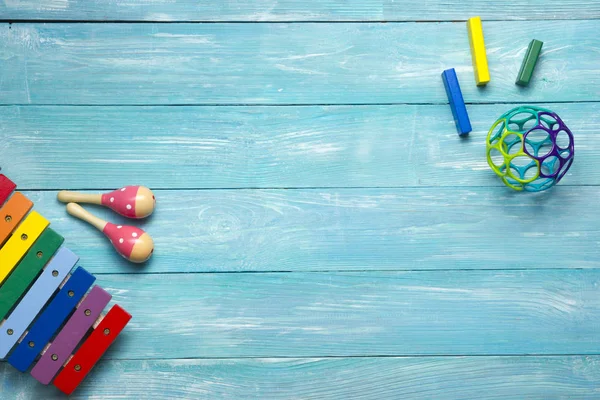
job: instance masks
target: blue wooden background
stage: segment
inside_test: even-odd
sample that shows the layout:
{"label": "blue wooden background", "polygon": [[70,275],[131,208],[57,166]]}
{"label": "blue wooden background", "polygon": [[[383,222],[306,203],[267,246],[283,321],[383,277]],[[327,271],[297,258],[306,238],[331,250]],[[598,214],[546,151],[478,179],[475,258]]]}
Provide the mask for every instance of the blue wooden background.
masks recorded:
{"label": "blue wooden background", "polygon": [[[16,181],[97,278],[134,317],[131,324],[73,398],[138,399],[411,399],[600,399],[600,187],[600,1],[553,0],[417,1],[371,0],[251,0],[193,1],[5,0],[0,2],[0,159],[3,172]],[[558,112],[576,135],[576,163],[556,189],[537,195],[512,193],[488,170],[484,153],[485,132],[497,116],[516,104],[542,104]],[[140,224],[156,239],[156,254],[145,267],[131,266],[114,254],[100,234],[67,216],[55,199],[57,189],[103,190],[136,183],[152,187],[158,198],[157,214]],[[485,89],[475,88],[464,20],[475,14],[483,17],[492,81]],[[457,137],[440,76],[442,69],[456,67],[475,130],[467,140]],[[62,398],[58,393],[0,363],[0,398],[5,399]],[[513,83],[530,39],[544,40],[544,50],[530,88],[520,88]],[[114,221],[124,221],[99,208],[97,213]]]}

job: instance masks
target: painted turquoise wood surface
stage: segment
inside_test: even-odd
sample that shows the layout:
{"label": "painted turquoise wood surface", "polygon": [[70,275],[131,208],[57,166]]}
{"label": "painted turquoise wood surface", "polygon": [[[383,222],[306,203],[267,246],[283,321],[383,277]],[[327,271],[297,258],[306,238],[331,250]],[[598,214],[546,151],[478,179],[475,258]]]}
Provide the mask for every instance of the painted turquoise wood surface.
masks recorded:
{"label": "painted turquoise wood surface", "polygon": [[[129,264],[111,251],[111,246],[100,233],[67,216],[63,205],[57,202],[55,192],[27,192],[37,210],[52,221],[52,228],[63,235],[69,247],[82,258],[82,266],[94,273],[231,272],[272,271],[337,271],[484,269],[559,269],[600,268],[600,262],[594,249],[600,241],[600,228],[588,224],[591,217],[600,214],[600,204],[592,200],[600,197],[600,187],[568,187],[560,185],[553,192],[534,196],[522,196],[503,187],[458,189],[453,188],[256,190],[213,190],[157,191],[158,209],[150,220],[139,224],[152,235],[156,244],[156,253],[145,268]],[[128,222],[103,209],[93,209],[100,216],[113,221]]]}
{"label": "painted turquoise wood surface", "polygon": [[[73,398],[330,399],[464,398],[593,399],[599,397],[600,261],[598,146],[600,83],[600,1],[446,1],[406,2],[382,0],[349,1],[229,0],[222,2],[7,0],[0,5],[0,115],[0,165],[26,192],[91,272],[134,317],[132,324]],[[485,165],[483,139],[490,124],[508,108],[524,102],[542,103],[558,112],[576,134],[577,159],[567,178],[551,192],[523,197],[504,188]],[[129,265],[114,253],[101,235],[67,216],[55,199],[56,189],[111,189],[130,183],[142,183],[156,190],[159,208],[152,218],[139,224],[155,237],[157,253],[145,268]],[[482,15],[493,82],[484,90],[475,89],[464,21],[472,15]],[[457,69],[474,129],[469,140],[458,141],[439,74],[450,66]],[[0,398],[59,398],[58,393],[0,362]],[[513,83],[530,39],[536,37],[546,44],[531,87],[519,89]],[[144,23],[140,21],[221,21],[215,24]],[[103,209],[93,210],[112,221],[126,221]],[[409,23],[362,23],[371,21],[405,21]]]}
{"label": "painted turquoise wood surface", "polygon": [[[287,400],[292,399],[333,400],[358,398],[368,400],[408,398],[431,399],[595,399],[598,395],[598,367],[600,356],[535,357],[448,357],[360,358],[278,359],[158,360],[102,361],[70,399],[98,398],[99,386],[104,399],[154,399],[158,398],[181,399],[268,399]],[[34,392],[46,399],[65,399],[53,387],[41,388],[26,375],[12,375],[8,366],[0,363],[0,386],[10,389],[16,398],[28,398]]]}
{"label": "painted turquoise wood surface", "polygon": [[113,300],[138,318],[131,321],[126,335],[121,338],[111,354],[111,359],[142,360],[197,358],[331,357],[391,356],[400,355],[422,356],[549,355],[565,354],[596,355],[600,353],[597,331],[600,314],[600,270],[494,271],[331,272],[326,273],[183,274],[105,275],[98,277],[98,283],[113,295]]}
{"label": "painted turquoise wood surface", "polygon": [[600,354],[598,338],[598,321],[600,317],[600,270],[495,271],[332,272],[322,273],[187,274],[103,275],[97,282],[113,295],[113,301],[122,305],[135,316],[112,357],[118,359],[160,359],[254,357],[321,357],[418,355],[511,355]]}
{"label": "painted turquoise wood surface", "polygon": [[[308,104],[447,103],[445,91],[440,85],[440,70],[456,68],[466,103],[493,102],[597,101],[600,90],[598,54],[600,50],[600,19],[576,21],[541,21],[487,22],[484,26],[492,82],[483,90],[473,85],[472,68],[465,23],[382,23],[210,24],[87,24],[0,24],[0,55],[4,64],[0,81],[1,104]],[[544,51],[536,68],[536,79],[526,89],[519,89],[513,84],[532,36],[544,41]]]}
{"label": "painted turquoise wood surface", "polygon": [[0,18],[8,20],[65,20],[126,21],[242,21],[246,22],[269,21],[424,21],[440,20],[445,21],[465,20],[466,16],[478,15],[487,20],[519,20],[600,18],[600,3],[596,1],[562,0],[512,0],[508,1],[496,0],[481,1],[471,0],[402,1],[388,0],[308,0],[304,1],[286,0],[227,0],[221,1],[173,0],[129,0],[125,2],[115,1],[63,0],[5,0],[0,6]]}
{"label": "painted turquoise wood surface", "polygon": [[[457,140],[451,112],[447,105],[340,106],[280,107],[112,107],[16,106],[0,107],[0,149],[13,159],[3,166],[8,174],[26,189],[115,188],[123,185],[123,168],[127,170],[127,179],[155,188],[249,188],[450,186],[457,187],[504,186],[487,165],[485,154],[485,136],[490,126],[510,105],[469,105],[474,130],[469,140]],[[594,145],[600,138],[600,103],[560,103],[543,105],[557,111],[576,135],[577,161],[561,185],[600,185],[600,171],[594,162],[600,157],[600,149]],[[81,146],[83,132],[87,146]]]}

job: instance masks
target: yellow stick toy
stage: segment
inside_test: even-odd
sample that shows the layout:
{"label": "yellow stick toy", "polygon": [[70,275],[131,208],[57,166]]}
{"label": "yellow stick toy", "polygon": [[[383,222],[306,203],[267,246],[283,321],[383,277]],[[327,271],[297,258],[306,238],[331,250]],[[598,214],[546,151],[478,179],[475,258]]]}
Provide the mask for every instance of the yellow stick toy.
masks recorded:
{"label": "yellow stick toy", "polygon": [[485,86],[490,81],[490,77],[485,47],[481,18],[478,16],[470,18],[467,22],[467,25],[473,65],[476,84],[478,86]]}

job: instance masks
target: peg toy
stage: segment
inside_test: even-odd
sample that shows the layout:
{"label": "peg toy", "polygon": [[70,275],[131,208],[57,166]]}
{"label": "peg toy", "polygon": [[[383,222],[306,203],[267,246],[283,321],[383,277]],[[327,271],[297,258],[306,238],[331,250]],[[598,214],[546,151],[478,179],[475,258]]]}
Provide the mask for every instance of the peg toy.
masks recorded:
{"label": "peg toy", "polygon": [[483,32],[481,18],[478,16],[468,19],[467,24],[468,33],[476,84],[478,86],[485,86],[490,80],[490,76],[489,72],[486,52]]}
{"label": "peg toy", "polygon": [[66,210],[69,214],[87,222],[99,230],[104,233],[119,254],[128,260],[135,263],[142,263],[149,259],[154,250],[154,246],[152,238],[143,230],[133,226],[123,225],[116,225],[98,218],[75,203],[69,203]]}
{"label": "peg toy", "polygon": [[488,132],[486,143],[487,160],[489,165],[507,186],[518,191],[529,191],[536,192],[548,189],[560,181],[565,175],[571,166],[574,158],[574,138],[571,131],[555,112],[542,108],[531,106],[522,106],[510,110],[499,117]]}
{"label": "peg toy", "polygon": [[109,193],[101,194],[87,194],[68,191],[62,191],[58,193],[58,200],[64,203],[88,203],[106,206],[121,215],[130,218],[140,219],[147,217],[153,213],[156,201],[154,195],[151,190],[143,186],[127,186]]}
{"label": "peg toy", "polygon": [[543,44],[540,40],[533,39],[529,45],[517,77],[516,84],[522,86],[527,86],[529,83],[538,60]]}
{"label": "peg toy", "polygon": [[73,392],[128,323],[132,316],[116,304],[102,319],[101,312],[109,303],[111,296],[99,286],[95,286],[88,292],[96,279],[80,266],[71,272],[79,258],[63,244],[64,239],[49,227],[49,222],[35,211],[27,214],[33,204],[20,193],[14,192],[16,185],[2,174],[0,176],[0,216],[0,232],[9,231],[0,242],[0,359],[5,359],[18,370],[24,372],[30,369],[33,377],[45,385],[52,383],[67,395]]}
{"label": "peg toy", "polygon": [[454,68],[443,71],[442,77],[449,102],[459,136],[467,135],[472,129],[458,80],[455,70]]}

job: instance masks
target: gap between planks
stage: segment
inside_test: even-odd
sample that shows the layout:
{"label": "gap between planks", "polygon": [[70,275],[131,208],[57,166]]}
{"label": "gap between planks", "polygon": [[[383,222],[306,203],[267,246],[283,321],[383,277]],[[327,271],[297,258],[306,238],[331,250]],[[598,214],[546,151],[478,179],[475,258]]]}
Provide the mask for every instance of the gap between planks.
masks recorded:
{"label": "gap between planks", "polygon": [[[578,357],[600,357],[600,353],[587,353],[583,354],[577,353],[559,353],[553,354],[535,353],[513,354],[434,354],[412,355],[395,355],[377,354],[371,355],[327,356],[250,356],[218,357],[187,357],[169,358],[165,357],[149,358],[138,358],[134,357],[126,358],[120,358],[102,357],[100,362],[120,362],[137,361],[144,362],[167,361],[182,361],[205,360],[217,361],[220,360],[228,361],[243,360],[325,360],[348,359],[372,359],[376,358],[385,359],[431,359],[435,358],[450,359],[466,359],[471,358],[475,359],[490,358],[555,358]],[[5,360],[0,360],[0,365],[8,362]]]}
{"label": "gap between planks", "polygon": [[559,267],[555,268],[489,268],[485,269],[469,268],[427,269],[400,269],[396,270],[392,269],[366,269],[362,270],[354,269],[309,270],[298,271],[286,270],[239,271],[176,271],[140,272],[99,272],[94,274],[106,276],[119,275],[125,276],[128,275],[189,275],[232,274],[307,274],[326,274],[349,273],[387,273],[391,272],[422,273],[428,273],[432,271],[443,272],[469,272],[490,271],[505,272],[550,271],[572,271],[595,270],[598,268],[592,268],[576,267],[570,268]]}
{"label": "gap between planks", "polygon": [[[388,106],[441,106],[448,105],[448,102],[425,102],[421,103],[399,102],[377,102],[373,103],[273,103],[178,103],[170,104],[166,103],[162,104],[146,103],[133,104],[129,103],[97,104],[92,103],[72,104],[66,103],[62,104],[46,103],[13,103],[0,104],[0,107],[105,107],[142,107],[146,108],[155,107],[365,107]],[[593,100],[551,101],[527,101],[528,104],[595,104],[600,103],[600,100]],[[505,101],[491,101],[489,102],[483,101],[481,102],[465,102],[466,105],[471,105],[475,106],[484,105],[520,105],[524,102]]]}
{"label": "gap between planks", "polygon": [[[87,24],[91,23],[98,24],[158,24],[165,25],[188,24],[374,24],[379,23],[383,24],[392,23],[397,24],[420,23],[465,23],[468,19],[425,19],[413,20],[391,19],[355,20],[263,20],[257,21],[235,20],[212,21],[210,20],[176,20],[172,21],[156,20],[134,20],[106,19],[102,20],[84,19],[73,20],[65,19],[4,19],[0,18],[0,23],[17,24],[39,23],[50,24],[60,24],[64,23],[75,24]],[[541,18],[537,19],[485,18],[485,22],[526,22],[549,21],[555,22],[576,21],[591,21],[600,20],[600,17],[588,18]]]}

